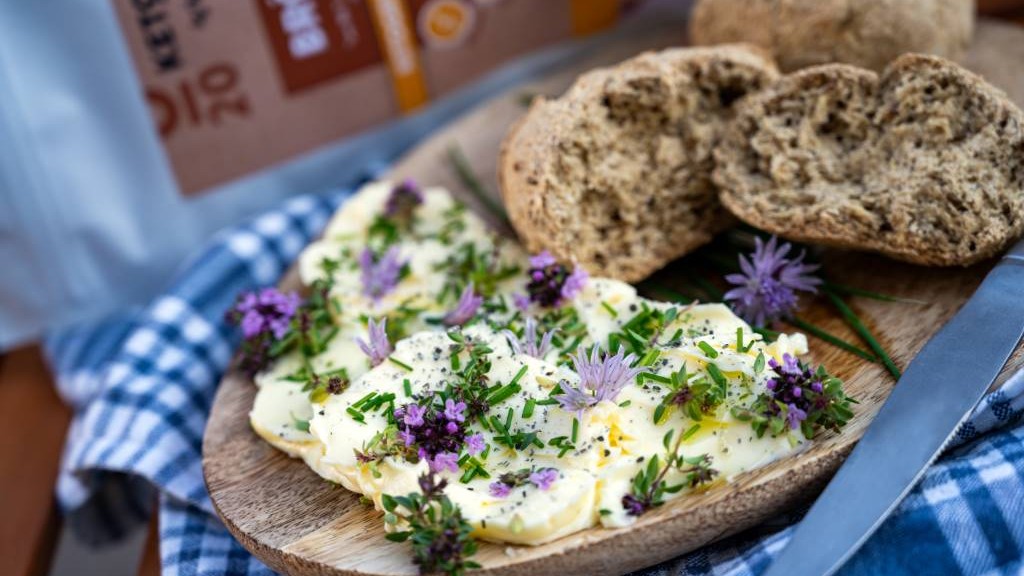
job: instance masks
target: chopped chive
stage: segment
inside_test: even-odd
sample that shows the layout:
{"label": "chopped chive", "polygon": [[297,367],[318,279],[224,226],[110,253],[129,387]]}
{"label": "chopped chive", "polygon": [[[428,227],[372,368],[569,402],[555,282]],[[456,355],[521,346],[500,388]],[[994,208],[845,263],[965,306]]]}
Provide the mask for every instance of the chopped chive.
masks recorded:
{"label": "chopped chive", "polygon": [[631,400],[626,400],[620,403],[619,402],[619,407],[627,407],[631,405]]}
{"label": "chopped chive", "polygon": [[409,372],[413,372],[413,368],[409,365],[393,357],[389,356],[388,360],[392,363]]}
{"label": "chopped chive", "polygon": [[365,418],[363,414],[357,410],[351,407],[347,407],[346,411],[353,419],[361,423],[365,423]]}
{"label": "chopped chive", "polygon": [[449,160],[463,184],[490,212],[505,222],[509,221],[507,213],[501,205],[492,198],[475,174],[461,149],[453,143],[448,149]]}
{"label": "chopped chive", "polygon": [[520,369],[510,382],[509,385],[516,385],[519,381],[525,374],[527,371],[527,366],[525,365],[520,368]]}
{"label": "chopped chive", "polygon": [[541,406],[545,406],[558,404],[557,400],[553,398],[549,398],[545,399],[536,401],[536,404]]}
{"label": "chopped chive", "polygon": [[612,514],[612,511],[608,509],[603,508],[599,510],[599,515],[604,516],[606,516]]}
{"label": "chopped chive", "polygon": [[823,292],[844,318],[847,322],[861,337],[878,357],[889,372],[898,380],[901,376],[900,371],[892,360],[859,318],[848,305],[831,290],[823,290]]}
{"label": "chopped chive", "polygon": [[376,396],[377,392],[371,391],[351,405],[352,408],[360,408],[364,403],[368,401],[375,396]]}
{"label": "chopped chive", "polygon": [[574,444],[577,441],[579,425],[578,419],[574,417],[572,427],[572,432],[571,439]]}
{"label": "chopped chive", "polygon": [[700,341],[697,345],[708,357],[713,359],[718,357],[718,353],[711,345],[704,341]]}
{"label": "chopped chive", "polygon": [[671,380],[670,378],[653,373],[647,372],[643,372],[638,375],[638,378],[645,380],[657,382],[664,384],[671,384]]}
{"label": "chopped chive", "polygon": [[302,432],[309,432],[310,428],[310,420],[303,420],[293,417],[293,424],[296,429]]}
{"label": "chopped chive", "polygon": [[406,397],[408,397],[412,396],[411,384],[408,378],[405,379],[403,379],[403,389]]}
{"label": "chopped chive", "polygon": [[751,329],[756,333],[759,334],[766,340],[773,340],[778,338],[781,333],[777,331],[772,330],[765,328],[755,327]]}
{"label": "chopped chive", "polygon": [[601,305],[613,318],[617,318],[618,314],[616,310],[609,305],[606,301],[601,301]]}
{"label": "chopped chive", "polygon": [[460,483],[464,484],[469,482],[475,477],[477,468],[473,467],[468,469],[464,472],[460,478]]}
{"label": "chopped chive", "polygon": [[450,360],[451,370],[456,373],[460,368],[460,360],[457,352],[451,355]]}
{"label": "chopped chive", "polygon": [[809,333],[818,338],[839,348],[872,362],[878,362],[878,358],[874,355],[823,330],[805,321],[795,318],[791,318],[784,321],[797,328]]}
{"label": "chopped chive", "polygon": [[522,413],[522,417],[525,419],[531,418],[533,414],[536,403],[536,399],[530,398],[526,401]]}
{"label": "chopped chive", "polygon": [[510,383],[501,387],[492,393],[487,398],[487,402],[492,406],[500,403],[507,399],[521,390],[521,386],[515,383]]}

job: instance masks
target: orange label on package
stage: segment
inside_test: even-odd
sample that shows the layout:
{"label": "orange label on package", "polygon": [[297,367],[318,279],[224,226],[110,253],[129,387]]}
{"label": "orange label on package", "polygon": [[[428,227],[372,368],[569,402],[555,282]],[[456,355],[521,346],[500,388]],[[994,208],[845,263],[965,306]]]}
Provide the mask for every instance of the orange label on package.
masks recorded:
{"label": "orange label on package", "polygon": [[620,0],[113,0],[147,102],[182,194],[191,196],[284,162],[417,109],[506,62],[530,51],[611,25],[617,17]]}

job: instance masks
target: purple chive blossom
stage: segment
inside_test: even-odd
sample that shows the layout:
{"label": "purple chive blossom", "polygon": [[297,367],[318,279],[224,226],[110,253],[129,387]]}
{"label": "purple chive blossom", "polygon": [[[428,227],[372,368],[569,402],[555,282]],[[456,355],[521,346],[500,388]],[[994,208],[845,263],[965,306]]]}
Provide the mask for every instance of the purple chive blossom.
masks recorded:
{"label": "purple chive blossom", "polygon": [[477,295],[474,291],[474,287],[471,282],[463,291],[455,307],[444,316],[443,321],[444,325],[451,327],[454,326],[461,326],[473,319],[485,299],[481,296]]}
{"label": "purple chive blossom", "polygon": [[369,357],[371,366],[376,367],[387,359],[393,351],[393,349],[386,333],[386,318],[382,318],[379,323],[371,319],[368,323],[368,343],[360,338],[356,338],[356,341],[361,350]]}
{"label": "purple chive blossom", "polygon": [[476,455],[482,452],[486,447],[483,435],[478,433],[467,437],[466,442],[466,450],[471,455]]}
{"label": "purple chive blossom", "polygon": [[490,483],[489,488],[489,492],[492,497],[500,498],[504,498],[508,496],[512,490],[512,486],[499,481]]}
{"label": "purple chive blossom", "polygon": [[814,293],[822,281],[812,274],[820,266],[804,263],[804,252],[790,258],[791,245],[787,243],[778,244],[778,239],[774,236],[766,243],[757,237],[754,253],[748,257],[740,255],[739,262],[742,272],[726,275],[726,281],[736,286],[725,294],[724,298],[744,320],[757,326],[764,326],[781,318],[791,316],[798,304],[796,291]]}
{"label": "purple chive blossom", "polygon": [[538,488],[547,491],[558,478],[558,472],[553,468],[544,468],[530,474],[529,478],[529,482],[533,484]]}
{"label": "purple chive blossom", "polygon": [[575,370],[580,377],[580,387],[574,387],[563,381],[561,385],[563,393],[554,397],[564,410],[577,412],[578,417],[582,417],[582,411],[602,401],[613,401],[625,386],[631,382],[642,369],[630,366],[636,359],[635,355],[624,356],[621,349],[614,356],[606,354],[602,356],[598,348],[594,346],[589,359],[582,350],[571,356]]}
{"label": "purple chive blossom", "polygon": [[562,409],[568,412],[576,412],[577,418],[582,420],[583,411],[597,404],[598,400],[590,393],[578,387],[574,387],[566,381],[562,381],[560,385],[562,389],[562,394],[554,396]]}
{"label": "purple chive blossom", "polygon": [[588,278],[588,274],[577,265],[571,272],[565,265],[559,264],[548,251],[544,251],[537,255],[530,257],[529,264],[527,291],[531,301],[546,307],[557,307],[576,296],[584,286]]}
{"label": "purple chive blossom", "polygon": [[458,455],[450,452],[437,453],[433,458],[426,458],[429,470],[436,473],[443,471],[458,472],[459,468],[458,461]]}
{"label": "purple chive blossom", "polygon": [[399,251],[397,246],[391,246],[381,257],[376,257],[370,248],[365,248],[359,258],[359,265],[361,269],[362,293],[376,301],[392,291],[397,284],[401,270],[405,263],[399,260]]}
{"label": "purple chive blossom", "polygon": [[639,367],[630,367],[636,359],[634,354],[625,355],[621,348],[615,356],[604,354],[602,358],[598,349],[594,346],[588,359],[582,350],[571,357],[575,370],[580,376],[583,386],[593,392],[599,401],[614,400],[621,390],[628,384],[643,370]]}
{"label": "purple chive blossom", "polygon": [[523,339],[521,341],[510,329],[503,330],[502,333],[506,338],[510,346],[515,354],[525,354],[540,359],[544,358],[551,349],[551,343],[553,336],[553,331],[548,331],[543,334],[538,343],[537,334],[537,324],[535,318],[527,316],[525,323]]}
{"label": "purple chive blossom", "polygon": [[384,209],[384,215],[390,218],[396,218],[406,220],[411,216],[414,209],[423,203],[424,199],[423,193],[415,181],[411,179],[406,179],[405,181],[393,187],[387,200]]}
{"label": "purple chive blossom", "polygon": [[464,412],[466,408],[465,402],[459,401],[457,402],[450,398],[445,401],[444,417],[453,422],[465,422],[465,417]]}
{"label": "purple chive blossom", "polygon": [[300,303],[300,297],[295,292],[283,293],[274,288],[265,288],[257,292],[247,292],[241,295],[235,305],[228,313],[229,320],[241,326],[245,339],[251,339],[265,333],[272,334],[275,339],[280,339],[287,333],[291,321]]}

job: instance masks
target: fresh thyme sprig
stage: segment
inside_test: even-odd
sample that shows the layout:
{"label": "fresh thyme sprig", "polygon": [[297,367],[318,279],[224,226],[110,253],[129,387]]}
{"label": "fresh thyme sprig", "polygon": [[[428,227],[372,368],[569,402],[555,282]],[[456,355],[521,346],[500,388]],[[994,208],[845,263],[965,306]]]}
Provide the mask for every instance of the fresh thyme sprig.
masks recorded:
{"label": "fresh thyme sprig", "polygon": [[691,379],[687,374],[685,364],[678,371],[674,372],[664,382],[658,381],[669,389],[662,401],[655,409],[653,415],[654,424],[662,424],[674,410],[679,410],[692,420],[699,422],[704,416],[713,412],[720,406],[725,399],[721,387],[713,385],[712,381],[707,377],[702,376]]}
{"label": "fresh thyme sprig", "polygon": [[[674,494],[685,488],[694,488],[710,482],[718,475],[718,471],[711,467],[711,458],[707,454],[691,457],[685,457],[680,452],[680,447],[687,434],[680,434],[673,444],[674,428],[663,437],[663,446],[667,452],[663,463],[657,454],[649,460],[647,466],[636,474],[632,481],[630,492],[622,496],[622,506],[630,516],[640,516],[650,510],[663,504],[667,494]],[[683,483],[671,485],[666,482],[666,476],[673,468],[684,474]]]}
{"label": "fresh thyme sprig", "polygon": [[749,408],[733,407],[732,414],[736,419],[749,422],[759,438],[766,433],[777,437],[788,430],[800,430],[806,438],[813,438],[821,429],[839,431],[852,417],[851,405],[857,402],[845,394],[841,380],[828,374],[822,365],[814,370],[791,355],[784,354],[781,364],[772,358],[768,363],[774,374],[766,383],[766,391],[758,396]]}
{"label": "fresh thyme sprig", "polygon": [[450,576],[461,576],[468,570],[481,567],[478,563],[468,559],[477,552],[477,543],[471,536],[472,526],[463,518],[460,509],[443,493],[448,481],[439,478],[432,472],[419,477],[420,492],[414,492],[404,496],[382,495],[381,503],[385,511],[385,523],[400,530],[385,535],[390,540],[396,542],[411,542],[414,562],[421,574],[441,572]]}

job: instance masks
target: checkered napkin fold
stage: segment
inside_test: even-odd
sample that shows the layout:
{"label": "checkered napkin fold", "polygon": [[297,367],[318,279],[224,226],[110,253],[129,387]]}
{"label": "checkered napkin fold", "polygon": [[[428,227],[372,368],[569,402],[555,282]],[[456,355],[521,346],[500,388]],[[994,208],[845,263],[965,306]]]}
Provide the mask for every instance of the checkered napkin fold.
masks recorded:
{"label": "checkered napkin fold", "polygon": [[[164,575],[267,574],[272,572],[236,543],[215,516],[201,474],[201,446],[204,427],[219,380],[238,341],[236,331],[224,323],[223,315],[240,291],[274,284],[349,192],[341,190],[329,195],[296,197],[275,210],[218,235],[164,293],[143,309],[132,310],[99,324],[64,331],[47,339],[47,351],[63,396],[77,410],[66,445],[57,495],[77,531],[98,542],[118,538],[147,517],[153,502],[158,502],[161,557]],[[843,571],[849,574],[912,573],[1020,573],[1024,540],[1024,374],[1018,374],[979,405],[952,447]],[[786,517],[645,571],[644,575],[760,573],[787,541],[796,517]]]}

